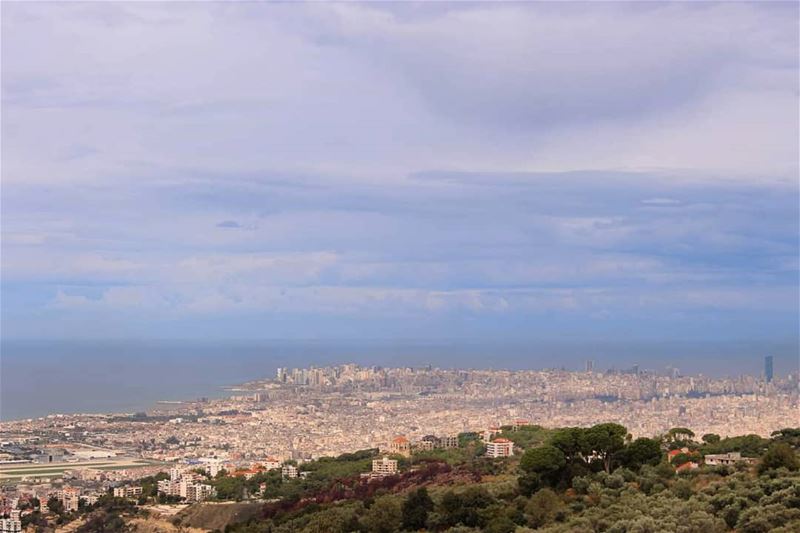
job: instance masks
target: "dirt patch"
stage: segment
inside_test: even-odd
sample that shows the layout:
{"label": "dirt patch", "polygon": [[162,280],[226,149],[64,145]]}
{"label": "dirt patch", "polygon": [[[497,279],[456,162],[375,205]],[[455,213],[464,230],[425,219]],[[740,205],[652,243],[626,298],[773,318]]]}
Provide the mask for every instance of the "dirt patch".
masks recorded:
{"label": "dirt patch", "polygon": [[264,505],[260,503],[204,503],[190,506],[178,513],[172,521],[182,527],[199,528],[203,530],[215,530],[224,531],[226,526],[247,521],[260,515]]}

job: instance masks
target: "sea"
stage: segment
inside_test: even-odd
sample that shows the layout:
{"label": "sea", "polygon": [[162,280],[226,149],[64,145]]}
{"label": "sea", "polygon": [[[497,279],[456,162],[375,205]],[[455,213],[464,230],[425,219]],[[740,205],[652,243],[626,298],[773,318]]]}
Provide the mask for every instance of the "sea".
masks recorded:
{"label": "sea", "polygon": [[583,370],[587,360],[592,360],[596,371],[629,369],[636,365],[642,370],[666,372],[668,367],[677,367],[684,374],[703,374],[715,377],[762,374],[765,354],[774,356],[776,375],[798,371],[798,341],[636,341],[546,341],[460,340],[278,340],[252,341],[126,340],[0,340],[0,420],[25,419],[59,413],[129,413],[151,410],[161,401],[177,401],[231,394],[229,388],[247,381],[272,377],[278,367],[324,366],[351,362],[367,366],[520,369],[563,368],[569,370]]}

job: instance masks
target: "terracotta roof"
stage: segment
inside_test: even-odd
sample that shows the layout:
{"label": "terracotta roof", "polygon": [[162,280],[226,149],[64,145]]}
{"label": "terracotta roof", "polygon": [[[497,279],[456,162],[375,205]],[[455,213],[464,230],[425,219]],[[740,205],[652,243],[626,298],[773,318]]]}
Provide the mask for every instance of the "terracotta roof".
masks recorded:
{"label": "terracotta roof", "polygon": [[392,442],[398,444],[402,444],[410,442],[408,440],[408,439],[402,436],[397,436],[399,437],[394,438]]}
{"label": "terracotta roof", "polygon": [[498,438],[491,442],[500,443],[507,443],[512,442],[508,439],[504,438]]}

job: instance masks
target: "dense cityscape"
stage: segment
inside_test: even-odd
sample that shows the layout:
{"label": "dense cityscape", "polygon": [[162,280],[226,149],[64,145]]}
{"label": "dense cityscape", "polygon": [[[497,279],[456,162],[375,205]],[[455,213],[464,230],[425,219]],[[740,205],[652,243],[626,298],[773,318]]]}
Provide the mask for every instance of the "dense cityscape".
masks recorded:
{"label": "dense cityscape", "polygon": [[[217,494],[198,469],[213,477],[223,471],[252,476],[263,470],[278,470],[284,478],[298,477],[297,464],[367,449],[380,449],[389,454],[409,455],[412,450],[458,447],[459,435],[476,434],[486,445],[485,453],[491,457],[512,456],[515,450],[509,440],[493,438],[508,427],[587,427],[611,421],[626,427],[632,438],[660,436],[677,427],[692,428],[698,434],[734,435],[751,433],[765,438],[781,428],[799,426],[798,375],[773,376],[772,357],[766,357],[763,376],[714,379],[702,376],[684,376],[674,367],[660,373],[638,369],[597,371],[589,360],[583,372],[556,370],[526,371],[364,367],[352,364],[319,368],[279,368],[273,378],[253,381],[237,386],[230,397],[163,404],[149,412],[121,414],[56,414],[41,418],[1,422],[0,469],[6,514],[13,517],[19,503],[35,498],[41,502],[56,497],[67,510],[77,511],[80,500],[90,505],[110,491],[122,497],[139,497],[141,486],[128,487],[129,482],[167,472],[169,477],[158,481],[158,494],[188,502],[205,500]],[[385,457],[375,462],[372,477],[397,473],[397,462]]]}

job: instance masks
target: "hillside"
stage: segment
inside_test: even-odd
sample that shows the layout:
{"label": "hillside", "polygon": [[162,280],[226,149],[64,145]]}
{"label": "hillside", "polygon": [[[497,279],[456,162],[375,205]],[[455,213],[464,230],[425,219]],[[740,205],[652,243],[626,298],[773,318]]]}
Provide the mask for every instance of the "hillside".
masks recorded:
{"label": "hillside", "polygon": [[[458,448],[421,451],[408,458],[397,456],[398,474],[368,479],[361,476],[380,455],[377,450],[366,450],[298,465],[305,477],[284,480],[276,471],[264,471],[249,479],[223,474],[211,480],[221,501],[192,505],[163,523],[165,532],[193,528],[230,533],[393,533],[403,531],[518,533],[535,530],[551,533],[581,532],[640,533],[671,531],[681,533],[759,533],[800,531],[800,429],[785,429],[766,439],[753,435],[725,438],[709,434],[698,440],[688,428],[676,428],[656,439],[632,439],[625,428],[616,424],[601,424],[588,428],[543,429],[538,427],[504,428],[502,436],[516,443],[516,452],[512,457],[486,458],[483,443],[473,434],[462,434]],[[79,532],[126,530],[114,516],[114,507],[96,510],[104,519],[89,519]],[[115,508],[131,531],[161,532],[155,523],[144,526],[142,509],[130,506]],[[731,464],[712,466],[722,458]]]}

